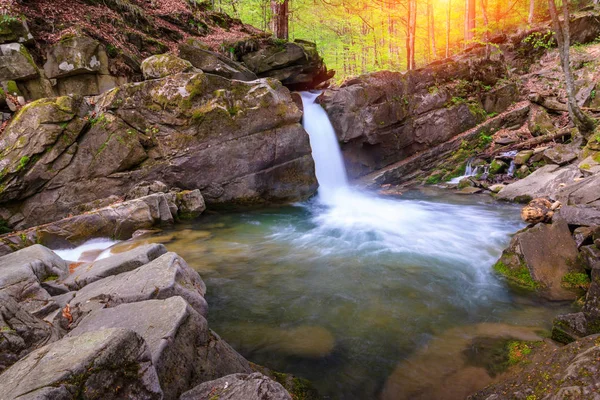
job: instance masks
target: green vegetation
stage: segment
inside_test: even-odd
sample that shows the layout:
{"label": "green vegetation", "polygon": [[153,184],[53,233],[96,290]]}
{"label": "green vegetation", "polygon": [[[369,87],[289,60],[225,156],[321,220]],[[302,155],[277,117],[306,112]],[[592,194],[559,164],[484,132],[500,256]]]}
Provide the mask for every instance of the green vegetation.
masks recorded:
{"label": "green vegetation", "polygon": [[554,33],[549,30],[545,32],[535,32],[529,35],[523,39],[523,43],[531,45],[535,49],[549,49],[555,46],[556,42],[554,38]]}
{"label": "green vegetation", "polygon": [[517,268],[512,268],[508,266],[500,259],[493,267],[494,271],[499,274],[503,276],[508,280],[513,283],[519,286],[529,290],[534,290],[540,287],[540,285],[538,282],[534,281],[527,266],[523,263]]}
{"label": "green vegetation", "polygon": [[526,357],[526,356],[530,354],[532,349],[526,342],[514,341],[510,341],[507,346],[508,352],[508,365],[515,365],[523,361]]}
{"label": "green vegetation", "polygon": [[580,289],[587,290],[591,283],[589,276],[585,273],[581,272],[569,272],[563,276],[562,281],[562,286],[567,288]]}
{"label": "green vegetation", "polygon": [[23,156],[19,161],[19,163],[17,167],[17,171],[20,171],[24,169],[30,161],[30,157],[28,156]]}

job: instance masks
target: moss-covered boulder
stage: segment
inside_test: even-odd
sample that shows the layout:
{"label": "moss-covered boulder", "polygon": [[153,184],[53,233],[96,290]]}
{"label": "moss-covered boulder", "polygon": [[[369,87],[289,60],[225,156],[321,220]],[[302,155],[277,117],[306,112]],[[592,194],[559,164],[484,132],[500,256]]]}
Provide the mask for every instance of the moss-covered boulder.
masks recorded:
{"label": "moss-covered boulder", "polygon": [[577,246],[571,235],[568,225],[563,219],[555,217],[552,224],[540,223],[531,228],[521,231],[514,236],[509,246],[495,265],[494,270],[512,283],[529,290],[537,290],[542,296],[554,300],[571,300],[577,297],[577,288],[569,284],[569,274],[578,273],[584,273],[584,269],[578,262],[578,253]]}
{"label": "moss-covered boulder", "polygon": [[10,14],[3,14],[3,17],[0,21],[0,44],[11,43],[15,43],[28,44],[32,42],[34,38],[30,32],[27,24],[24,18],[8,15]]}
{"label": "moss-covered boulder", "polygon": [[[116,197],[125,197],[139,181],[162,181],[169,189],[200,190],[208,207],[243,207],[295,201],[306,198],[315,192],[317,185],[308,137],[300,124],[301,113],[291,99],[289,91],[277,81],[269,79],[246,82],[230,80],[214,75],[195,72],[177,74],[158,79],[124,85],[96,98],[94,107],[76,97],[69,96],[36,101],[23,108],[15,117],[0,140],[0,203],[10,215],[22,214],[18,229],[61,219],[86,204]],[[192,202],[188,208],[190,217],[196,215],[204,206],[198,202]]]}
{"label": "moss-covered boulder", "polygon": [[63,78],[76,75],[93,73],[108,72],[108,58],[104,47],[97,41],[87,36],[66,36],[54,45],[47,49],[47,60],[43,68],[48,79],[59,78]]}
{"label": "moss-covered boulder", "polygon": [[530,132],[533,136],[537,136],[547,134],[553,132],[555,129],[552,120],[547,112],[544,108],[537,106],[532,107],[528,121],[528,128]]}
{"label": "moss-covered boulder", "polygon": [[167,53],[159,55],[152,56],[144,60],[141,65],[142,72],[145,79],[157,79],[167,77],[167,76],[185,72],[189,72],[193,70],[192,64],[188,61]]}
{"label": "moss-covered boulder", "polygon": [[39,71],[36,65],[28,51],[22,44],[18,43],[0,44],[0,82],[13,81],[24,81],[33,79],[39,76]]}

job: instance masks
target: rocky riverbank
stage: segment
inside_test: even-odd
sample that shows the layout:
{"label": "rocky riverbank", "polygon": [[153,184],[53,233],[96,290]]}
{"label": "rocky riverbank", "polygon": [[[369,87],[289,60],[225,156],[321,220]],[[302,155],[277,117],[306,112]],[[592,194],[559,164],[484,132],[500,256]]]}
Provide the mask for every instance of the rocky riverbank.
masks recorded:
{"label": "rocky riverbank", "polygon": [[208,306],[204,298],[206,288],[200,276],[177,254],[168,252],[163,245],[151,244],[95,261],[69,264],[50,250],[40,245],[35,245],[0,258],[0,383],[2,399],[67,399],[84,398],[121,399],[202,399],[215,397],[237,399],[293,399],[283,385],[262,374],[267,373],[281,380],[291,391],[300,390],[310,393],[307,385],[301,381],[254,366],[240,355],[207,326]]}

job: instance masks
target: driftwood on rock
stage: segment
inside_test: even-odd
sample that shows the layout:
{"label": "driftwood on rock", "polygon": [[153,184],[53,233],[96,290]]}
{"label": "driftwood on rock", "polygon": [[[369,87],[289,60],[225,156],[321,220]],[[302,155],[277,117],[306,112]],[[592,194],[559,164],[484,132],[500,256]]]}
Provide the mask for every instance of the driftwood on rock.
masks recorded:
{"label": "driftwood on rock", "polygon": [[500,153],[512,150],[519,150],[532,148],[541,144],[564,138],[572,135],[572,131],[571,128],[564,128],[555,132],[548,134],[532,138],[527,140],[520,143],[517,143],[502,147],[493,151],[490,155],[494,156]]}

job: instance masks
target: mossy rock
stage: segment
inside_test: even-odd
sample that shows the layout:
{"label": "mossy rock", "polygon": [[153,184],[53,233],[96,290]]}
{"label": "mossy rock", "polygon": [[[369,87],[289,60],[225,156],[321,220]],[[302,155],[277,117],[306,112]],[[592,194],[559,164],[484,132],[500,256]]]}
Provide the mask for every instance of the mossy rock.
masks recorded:
{"label": "mossy rock", "polygon": [[146,80],[151,79],[157,79],[180,73],[193,71],[195,69],[190,62],[182,59],[171,54],[167,53],[168,54],[154,55],[144,60],[141,65],[142,72]]}

